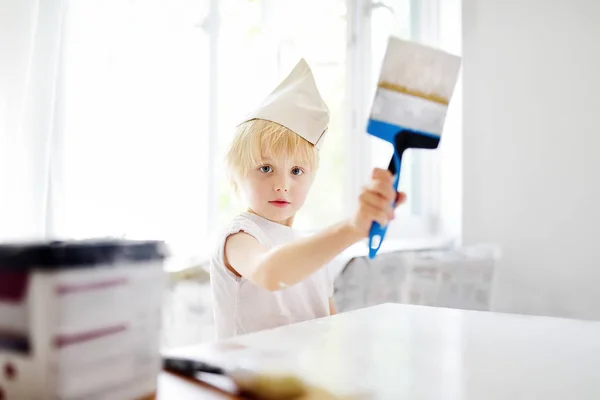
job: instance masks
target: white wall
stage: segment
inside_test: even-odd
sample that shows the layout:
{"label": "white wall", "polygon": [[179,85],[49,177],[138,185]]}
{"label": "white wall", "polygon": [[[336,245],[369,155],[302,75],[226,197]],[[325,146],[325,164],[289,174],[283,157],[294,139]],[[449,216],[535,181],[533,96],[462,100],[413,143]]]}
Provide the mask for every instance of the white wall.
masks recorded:
{"label": "white wall", "polygon": [[463,0],[464,107],[463,168],[463,233],[465,243],[497,241],[503,246],[503,260],[499,267],[495,307],[499,311],[600,319],[600,0],[497,0]]}

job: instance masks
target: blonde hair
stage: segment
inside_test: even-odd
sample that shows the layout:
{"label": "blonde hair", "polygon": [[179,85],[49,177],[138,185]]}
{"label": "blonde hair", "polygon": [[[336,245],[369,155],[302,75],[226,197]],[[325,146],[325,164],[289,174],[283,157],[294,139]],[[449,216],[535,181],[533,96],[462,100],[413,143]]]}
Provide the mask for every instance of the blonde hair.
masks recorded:
{"label": "blonde hair", "polygon": [[257,119],[244,122],[238,126],[226,157],[226,163],[229,169],[231,182],[237,192],[236,178],[245,177],[250,170],[258,167],[263,163],[262,158],[266,155],[277,158],[295,159],[303,165],[309,166],[313,171],[318,168],[319,157],[318,151],[313,144],[284,126],[268,120]]}

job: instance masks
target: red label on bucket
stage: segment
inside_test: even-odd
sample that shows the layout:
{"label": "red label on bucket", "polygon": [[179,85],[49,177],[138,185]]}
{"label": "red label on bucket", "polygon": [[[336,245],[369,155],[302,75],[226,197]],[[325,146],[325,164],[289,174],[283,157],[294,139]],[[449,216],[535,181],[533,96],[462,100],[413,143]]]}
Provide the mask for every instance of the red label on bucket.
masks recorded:
{"label": "red label on bucket", "polygon": [[0,271],[0,302],[24,302],[27,292],[29,274],[26,272]]}

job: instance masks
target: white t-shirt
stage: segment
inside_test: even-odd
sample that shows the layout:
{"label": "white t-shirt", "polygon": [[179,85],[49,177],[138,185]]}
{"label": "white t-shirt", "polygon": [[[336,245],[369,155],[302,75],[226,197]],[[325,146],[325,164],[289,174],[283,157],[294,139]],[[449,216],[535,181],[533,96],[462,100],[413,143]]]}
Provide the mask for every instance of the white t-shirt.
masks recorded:
{"label": "white t-shirt", "polygon": [[328,300],[333,294],[333,285],[328,270],[325,266],[297,284],[278,291],[271,291],[261,288],[242,277],[238,277],[224,265],[224,245],[228,236],[243,231],[252,236],[262,245],[269,249],[290,242],[300,236],[291,228],[250,213],[246,212],[235,217],[220,237],[216,251],[211,259],[210,268],[211,286],[212,290],[216,339],[218,340],[238,335],[331,315]]}

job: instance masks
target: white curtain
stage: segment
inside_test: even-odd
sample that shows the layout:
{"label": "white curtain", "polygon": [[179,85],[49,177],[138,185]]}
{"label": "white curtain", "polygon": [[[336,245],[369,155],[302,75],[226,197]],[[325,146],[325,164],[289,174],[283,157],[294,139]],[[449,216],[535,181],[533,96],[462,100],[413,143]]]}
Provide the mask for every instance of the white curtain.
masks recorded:
{"label": "white curtain", "polygon": [[173,245],[180,254],[192,254],[202,251],[207,230],[206,215],[208,113],[208,42],[206,33],[198,26],[206,12],[205,1],[192,3],[185,0],[76,0],[3,0],[0,4],[1,59],[0,138],[0,239],[120,237],[163,239]]}
{"label": "white curtain", "polygon": [[3,0],[0,5],[0,240],[28,239],[45,237],[49,228],[48,207],[52,200],[49,188],[52,138],[55,129],[57,78],[60,67],[60,55],[66,8],[63,0],[46,1],[40,0]]}

